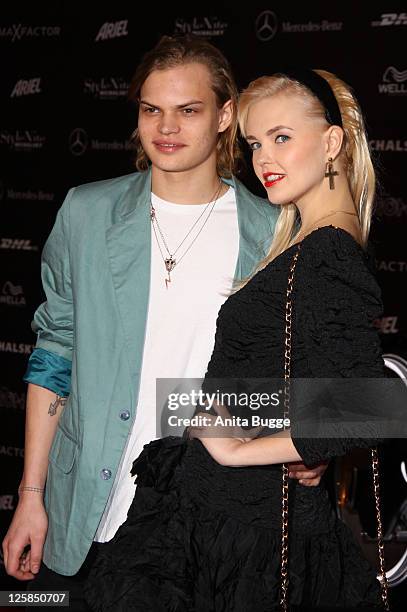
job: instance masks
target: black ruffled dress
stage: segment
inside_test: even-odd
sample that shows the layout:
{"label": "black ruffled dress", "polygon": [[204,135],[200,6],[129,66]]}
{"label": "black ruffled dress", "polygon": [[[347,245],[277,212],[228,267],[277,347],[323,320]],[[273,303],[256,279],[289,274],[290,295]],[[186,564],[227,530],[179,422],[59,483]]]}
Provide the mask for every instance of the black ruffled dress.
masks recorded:
{"label": "black ruffled dress", "polygon": [[[94,611],[131,612],[270,612],[279,610],[281,514],[281,465],[230,468],[217,464],[198,440],[169,437],[149,443],[134,463],[133,470],[138,475],[136,493],[126,521],[110,542],[103,545],[86,584],[86,597]],[[381,313],[380,291],[369,267],[366,254],[347,232],[331,226],[316,230],[303,240],[297,264],[293,300],[292,377],[384,377],[380,343],[373,322]],[[350,530],[336,516],[323,483],[317,487],[305,487],[292,479],[289,494],[289,600],[291,610],[380,609],[380,589],[376,574],[364,557]],[[250,377],[283,377],[284,321],[288,272],[295,247],[291,247],[258,273],[239,291],[227,299],[219,313],[214,351],[205,378]],[[346,453],[355,446],[373,446],[375,441],[366,439],[311,439],[292,436],[293,442],[306,465],[311,465]]]}

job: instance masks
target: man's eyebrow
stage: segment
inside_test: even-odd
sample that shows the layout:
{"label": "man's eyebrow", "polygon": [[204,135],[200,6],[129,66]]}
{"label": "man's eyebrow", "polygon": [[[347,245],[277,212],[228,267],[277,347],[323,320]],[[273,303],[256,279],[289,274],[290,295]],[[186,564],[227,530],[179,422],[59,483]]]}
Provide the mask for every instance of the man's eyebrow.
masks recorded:
{"label": "man's eyebrow", "polygon": [[[204,101],[200,100],[191,100],[187,102],[182,104],[176,105],[175,108],[180,109],[193,105],[202,105]],[[156,108],[160,108],[158,105],[151,103],[146,100],[140,100],[140,104],[143,104],[152,107]]]}
{"label": "man's eyebrow", "polygon": [[184,108],[193,105],[202,105],[204,102],[200,100],[192,100],[184,104],[178,105],[177,104],[176,108]]}
{"label": "man's eyebrow", "polygon": [[[293,131],[293,130],[294,129],[287,126],[279,125],[277,126],[272,128],[266,132],[266,135],[269,136],[273,134],[273,133],[282,129],[287,129]],[[256,140],[256,137],[251,135],[246,135],[246,140]]]}

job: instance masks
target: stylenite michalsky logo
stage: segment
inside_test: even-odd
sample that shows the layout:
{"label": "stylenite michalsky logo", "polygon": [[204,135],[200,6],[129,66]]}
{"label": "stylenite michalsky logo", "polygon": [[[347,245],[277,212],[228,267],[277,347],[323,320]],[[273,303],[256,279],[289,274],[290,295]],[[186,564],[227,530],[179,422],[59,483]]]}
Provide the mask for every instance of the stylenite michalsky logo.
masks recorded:
{"label": "stylenite michalsky logo", "polygon": [[393,153],[407,152],[407,140],[395,139],[374,139],[369,141],[369,145],[371,150],[375,151],[384,152],[395,152]]}
{"label": "stylenite michalsky logo", "polygon": [[12,390],[4,386],[0,386],[0,409],[5,409],[24,410],[26,402],[26,395],[24,392],[20,392]]}
{"label": "stylenite michalsky logo", "polygon": [[256,35],[259,40],[263,42],[267,42],[273,39],[277,32],[278,26],[278,22],[277,17],[275,13],[269,10],[265,10],[257,16],[255,24]]}
{"label": "stylenite michalsky logo", "polygon": [[35,347],[35,345],[29,344],[24,343],[20,342],[1,340],[0,338],[0,352],[9,353],[30,355]]}
{"label": "stylenite michalsky logo", "polygon": [[174,35],[181,34],[185,35],[188,34],[192,34],[198,36],[210,38],[223,36],[229,25],[227,22],[220,18],[215,16],[204,16],[198,17],[196,16],[191,19],[185,19],[182,17],[176,17],[174,24]]}
{"label": "stylenite michalsky logo", "polygon": [[95,79],[88,77],[84,79],[84,93],[91,95],[96,98],[102,100],[113,100],[122,99],[127,97],[130,84],[130,82],[122,77],[112,77],[102,77],[98,79]]}
{"label": "stylenite michalsky logo", "polygon": [[85,130],[81,128],[75,128],[71,133],[69,137],[69,148],[72,154],[76,156],[80,156],[84,154],[88,147],[89,143],[89,139],[87,134]]}
{"label": "stylenite michalsky logo", "polygon": [[38,132],[37,130],[27,130],[17,129],[12,131],[8,130],[0,130],[0,145],[3,145],[16,152],[22,152],[31,153],[42,149],[46,141],[46,137]]}

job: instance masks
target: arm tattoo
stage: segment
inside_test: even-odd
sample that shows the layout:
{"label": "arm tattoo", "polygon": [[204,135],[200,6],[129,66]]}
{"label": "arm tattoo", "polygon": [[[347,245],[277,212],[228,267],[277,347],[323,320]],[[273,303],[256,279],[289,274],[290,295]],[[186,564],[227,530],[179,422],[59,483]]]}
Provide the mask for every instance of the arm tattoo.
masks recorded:
{"label": "arm tattoo", "polygon": [[56,399],[52,402],[51,403],[48,410],[48,415],[49,413],[52,417],[56,414],[58,406],[64,407],[66,403],[67,399],[62,397],[58,395],[56,395]]}

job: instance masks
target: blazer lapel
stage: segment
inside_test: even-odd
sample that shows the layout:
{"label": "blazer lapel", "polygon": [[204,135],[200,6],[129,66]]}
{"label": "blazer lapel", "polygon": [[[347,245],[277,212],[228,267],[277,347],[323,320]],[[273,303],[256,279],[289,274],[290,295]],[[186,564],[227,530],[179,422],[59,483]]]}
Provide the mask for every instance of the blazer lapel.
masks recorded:
{"label": "blazer lapel", "polygon": [[118,221],[106,230],[106,242],[112,277],[129,357],[130,372],[137,377],[140,373],[142,361],[148,305],[150,282],[151,239],[150,224],[151,173],[137,174],[118,203]]}

